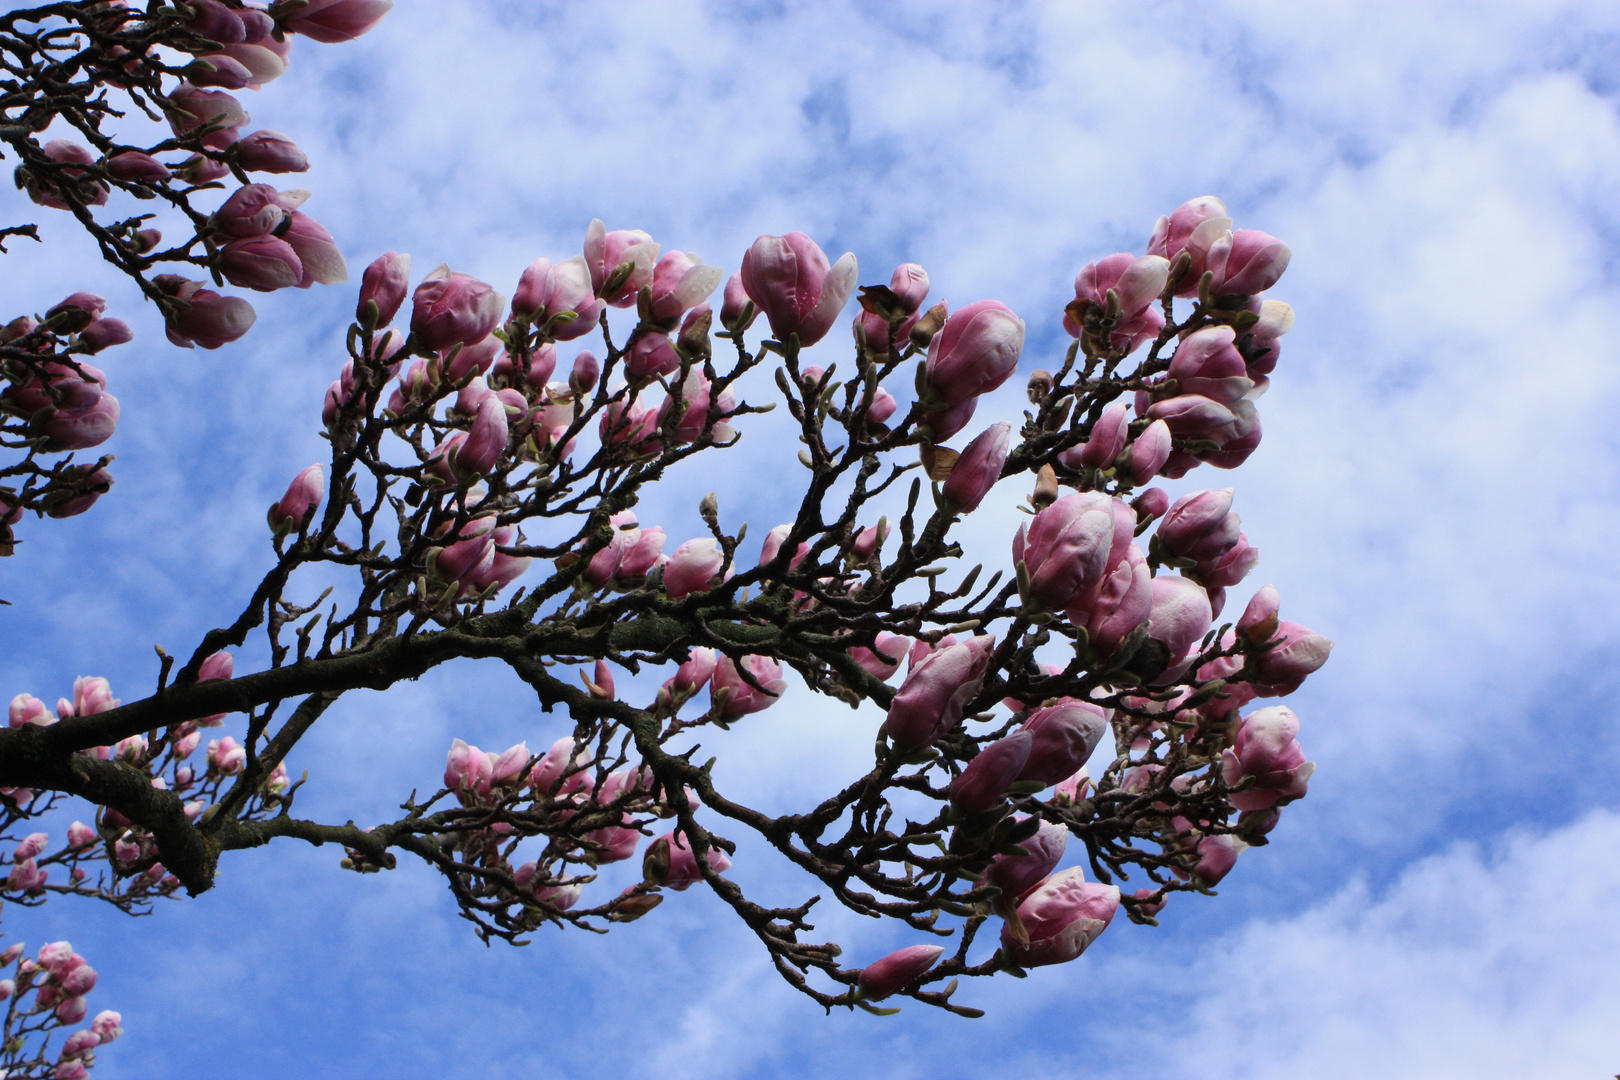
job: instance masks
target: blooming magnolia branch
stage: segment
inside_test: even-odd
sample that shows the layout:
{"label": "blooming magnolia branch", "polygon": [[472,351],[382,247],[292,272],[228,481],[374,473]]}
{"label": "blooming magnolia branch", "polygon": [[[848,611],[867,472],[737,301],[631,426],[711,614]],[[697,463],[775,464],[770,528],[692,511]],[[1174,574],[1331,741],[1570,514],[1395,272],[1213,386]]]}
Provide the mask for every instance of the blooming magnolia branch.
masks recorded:
{"label": "blooming magnolia branch", "polygon": [[[245,131],[251,119],[231,90],[257,90],[286,71],[294,34],[322,42],[348,41],[370,29],[391,7],[389,0],[286,0],[265,10],[220,0],[187,0],[177,4],[57,3],[0,15],[0,155],[15,158],[14,182],[40,207],[70,215],[94,241],[103,260],[131,278],[162,310],[174,345],[214,349],[243,337],[256,317],[250,303],[177,273],[159,272],[166,263],[207,272],[213,283],[261,291],[343,282],[347,275],[342,255],[327,230],[299,209],[310,193],[252,182],[250,174],[305,172],[308,158],[289,137],[270,130]],[[71,453],[101,446],[114,432],[121,410],[104,374],[85,359],[133,338],[127,322],[107,316],[103,298],[79,291],[38,317],[21,315],[0,328],[0,449],[14,452],[0,461],[0,556],[13,553],[16,526],[26,511],[59,519],[85,512],[111,486],[110,456],[75,464]],[[184,221],[184,240],[167,248],[149,213],[131,215],[131,200],[156,202]],[[167,124],[172,137],[134,145],[128,121],[135,116]],[[40,238],[35,223],[0,227],[0,254],[11,237]],[[241,184],[215,210],[206,209],[227,181]]]}
{"label": "blooming magnolia branch", "polygon": [[[1259,589],[1234,622],[1216,623],[1257,559],[1224,488],[1171,498],[1153,479],[1241,465],[1261,442],[1257,408],[1292,312],[1264,295],[1286,268],[1288,248],[1262,232],[1235,229],[1218,199],[1198,198],[1159,221],[1145,255],[1117,254],[1083,267],[1062,321],[1074,341],[1051,369],[1033,371],[1023,421],[993,421],[957,452],[944,446],[1019,366],[1026,324],[999,301],[925,307],[929,276],[912,263],[860,293],[848,373],[805,363],[803,351],[829,335],[856,289],[855,256],[831,260],[804,234],[760,237],[732,276],[637,232],[591,224],[580,256],[528,266],[508,302],[489,285],[441,266],[411,287],[410,258],[388,252],[365,270],[345,362],[322,402],[331,460],[303,470],[267,514],[274,562],[243,611],[180,660],[163,654],[157,692],[123,705],[102,679],[84,679],[54,708],[19,694],[0,738],[0,781],[13,833],[65,794],[100,807],[54,854],[42,833],[18,842],[7,894],[30,903],[51,891],[87,893],[134,910],[155,896],[210,888],[222,853],[286,837],[344,846],[344,866],[365,873],[391,868],[402,851],[436,868],[479,935],[517,941],[547,922],[600,930],[650,914],[669,892],[704,883],[751,928],[788,982],[823,1005],[863,1005],[898,994],[969,1016],[979,1011],[950,1001],[959,979],[1073,960],[1119,912],[1150,925],[1174,892],[1209,892],[1306,789],[1310,774],[1289,708],[1249,704],[1291,693],[1325,661],[1331,642],[1281,617],[1275,589]],[[540,753],[522,741],[497,754],[455,740],[438,790],[370,829],[297,817],[296,746],[348,690],[382,690],[448,662],[500,659],[573,729]],[[717,784],[707,751],[784,695],[809,691],[884,709],[870,768],[818,803],[776,816],[732,800]],[[798,430],[803,493],[794,516],[753,546],[711,495],[699,506],[706,534],[676,544],[633,511],[646,488],[697,455],[726,453],[779,401]],[[864,967],[842,967],[838,944],[813,939],[812,906],[763,907],[728,875],[742,829],[758,836],[852,912],[900,920],[924,940]],[[964,567],[953,532],[998,483],[1031,483],[1030,510],[999,567]],[[597,868],[642,854],[642,881],[613,896],[593,895]],[[263,633],[270,665],[237,675],[230,650]],[[621,672],[667,671],[651,696],[619,691]],[[343,569],[345,584],[312,597],[307,583],[322,565]],[[1071,836],[1084,848],[1085,866],[1055,872]],[[601,343],[565,363],[558,347],[595,333]],[[1085,767],[1107,734],[1115,751],[1094,779]],[[200,739],[236,713],[232,734]],[[974,950],[991,919],[997,943]],[[748,341],[761,314],[771,337]],[[627,333],[609,314],[634,309]],[[80,862],[106,862],[94,882]]]}

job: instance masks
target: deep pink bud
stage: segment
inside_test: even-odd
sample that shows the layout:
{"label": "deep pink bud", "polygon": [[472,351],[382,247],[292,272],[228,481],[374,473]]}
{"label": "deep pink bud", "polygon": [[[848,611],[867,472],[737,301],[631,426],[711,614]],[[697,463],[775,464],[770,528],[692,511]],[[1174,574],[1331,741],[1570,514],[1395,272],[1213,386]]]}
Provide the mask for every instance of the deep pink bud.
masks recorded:
{"label": "deep pink bud", "polygon": [[1065,699],[1062,703],[1034,710],[1021,728],[1033,738],[1029,759],[1016,779],[1052,784],[1069,776],[1086,763],[1108,728],[1109,712],[1096,704]]}
{"label": "deep pink bud", "polygon": [[290,212],[282,203],[282,193],[269,184],[249,184],[232,193],[210,219],[214,228],[224,235],[238,238],[269,235],[280,229],[287,222]]}
{"label": "deep pink bud", "polygon": [[100,1037],[90,1030],[75,1031],[64,1043],[62,1053],[63,1058],[73,1058],[80,1057],[92,1050],[100,1043]]}
{"label": "deep pink bud", "polygon": [[37,423],[39,430],[46,438],[45,449],[51,452],[86,449],[99,445],[114,434],[120,413],[118,400],[110,394],[102,394],[91,406],[79,411],[55,411]]}
{"label": "deep pink bud", "polygon": [[1132,480],[1138,484],[1146,483],[1155,476],[1168,460],[1173,444],[1170,428],[1164,420],[1154,420],[1132,444],[1129,463],[1129,469]]}
{"label": "deep pink bud", "polygon": [[909,985],[932,968],[944,951],[943,946],[918,944],[897,951],[862,969],[858,985],[867,1000],[882,1000]]}
{"label": "deep pink bud", "polygon": [[241,167],[246,171],[282,174],[308,171],[309,165],[308,158],[292,139],[280,133],[270,130],[260,130],[234,143],[234,152]]}
{"label": "deep pink bud", "polygon": [[1168,492],[1161,488],[1149,488],[1132,500],[1130,504],[1137,514],[1138,526],[1157,520],[1167,512],[1171,501]]}
{"label": "deep pink bud", "polygon": [[720,702],[720,710],[723,715],[733,717],[759,712],[775,704],[787,686],[786,680],[782,678],[780,665],[769,657],[758,655],[743,656],[742,669],[765,691],[757,690],[744,681],[736,663],[729,656],[718,657],[711,681],[711,695]]}
{"label": "deep pink bud", "polygon": [[998,481],[1009,450],[1010,424],[1003,422],[990,426],[965,447],[944,484],[942,491],[944,497],[960,514],[974,511],[994,484]]}
{"label": "deep pink bud", "polygon": [[652,318],[666,324],[674,324],[687,311],[707,299],[724,277],[723,268],[704,265],[701,258],[692,253],[672,251],[659,258],[650,288]]}
{"label": "deep pink bud", "polygon": [[225,297],[194,282],[172,275],[158,275],[153,282],[168,295],[172,296],[181,303],[173,307],[165,306],[167,336],[178,346],[190,349],[194,344],[206,349],[216,349],[243,336],[255,321],[255,311],[248,302],[238,297]]}
{"label": "deep pink bud", "polygon": [[1207,436],[1221,443],[1218,450],[1199,450],[1196,458],[1218,468],[1231,469],[1241,466],[1258,446],[1263,438],[1260,419],[1252,400],[1241,400],[1230,404],[1229,408],[1233,415],[1233,420],[1223,428]]}
{"label": "deep pink bud", "polygon": [[1106,408],[1093,426],[1086,442],[1065,452],[1061,457],[1063,464],[1074,470],[1090,467],[1105,469],[1112,467],[1127,443],[1129,435],[1129,420],[1125,403],[1117,402]]}
{"label": "deep pink bud", "polygon": [[594,785],[594,777],[585,767],[595,758],[589,746],[576,749],[576,741],[571,737],[564,737],[557,740],[530,772],[529,780],[539,793],[549,794],[553,785],[561,783],[559,796],[582,790],[590,791]]}
{"label": "deep pink bud", "polygon": [[783,236],[759,236],[744,258],[741,273],[745,293],[768,318],[776,339],[783,341],[796,332],[802,346],[812,345],[827,334],[853,292],[857,271],[855,255],[847,252],[830,268],[824,252],[804,233],[791,232]]}
{"label": "deep pink bud", "polygon": [[376,321],[368,325],[384,327],[392,322],[407,294],[411,261],[410,255],[389,251],[375,259],[363,273],[357,308],[357,320],[363,324],[369,324],[369,305],[375,301],[378,311]]}
{"label": "deep pink bud", "polygon": [[225,245],[221,251],[219,264],[222,275],[233,285],[265,292],[297,286],[304,275],[302,264],[293,247],[285,241],[269,234],[238,238]]}
{"label": "deep pink bud", "polygon": [[179,10],[187,14],[186,24],[197,36],[225,45],[239,43],[244,40],[246,31],[242,20],[238,14],[218,0],[187,0],[187,5]]}
{"label": "deep pink bud", "polygon": [[283,497],[271,507],[268,515],[270,526],[275,534],[279,535],[299,529],[305,516],[310,510],[319,506],[324,495],[324,472],[319,464],[308,467],[295,477]]}
{"label": "deep pink bud", "polygon": [[631,382],[642,382],[657,376],[666,376],[680,368],[680,356],[667,334],[642,334],[630,347],[630,356],[624,362],[624,377]]}
{"label": "deep pink bud", "polygon": [[[68,846],[76,850],[89,846],[96,841],[97,835],[94,829],[80,821],[74,821],[67,830]],[[3,957],[0,957],[0,966],[4,966],[5,962]]]}
{"label": "deep pink bud", "polygon": [[306,4],[280,17],[279,22],[283,29],[322,43],[340,43],[354,40],[371,30],[393,8],[393,0],[309,0]]}
{"label": "deep pink bud", "polygon": [[1230,512],[1234,491],[1229,488],[1196,492],[1182,497],[1171,506],[1160,523],[1156,535],[1160,546],[1169,554],[1201,560],[1218,558],[1235,544],[1239,535],[1238,516]]}
{"label": "deep pink bud", "polygon": [[465,596],[473,589],[475,580],[487,574],[494,556],[493,518],[481,518],[470,521],[454,534],[456,539],[441,548],[429,549],[427,560],[431,580],[435,582],[460,582],[459,595]]}
{"label": "deep pink bud", "polygon": [[489,782],[492,787],[503,786],[513,781],[525,770],[531,757],[526,742],[520,742],[505,751],[492,761]]}
{"label": "deep pink bud", "polygon": [[999,854],[985,873],[985,882],[1001,888],[1004,897],[1011,901],[1016,901],[1040,883],[1050,874],[1062,857],[1066,848],[1068,829],[1042,820],[1035,835],[1019,844],[1024,853],[1020,855]]}
{"label": "deep pink bud", "polygon": [[126,343],[133,339],[133,333],[128,324],[118,318],[98,318],[79,333],[79,343],[91,354],[99,353],[105,349]]}
{"label": "deep pink bud", "polygon": [[967,705],[978,695],[994,652],[995,640],[991,635],[976,635],[967,642],[934,649],[910,668],[900,690],[893,699],[885,720],[884,729],[896,744],[909,749],[920,749],[931,745],[959,722]]}
{"label": "deep pink bud", "polygon": [[870,423],[879,424],[884,424],[893,416],[897,409],[897,402],[888,390],[880,386],[876,389],[871,406],[867,409],[867,418]]}
{"label": "deep pink bud", "polygon": [[470,591],[482,593],[493,589],[497,591],[509,585],[527,572],[533,562],[532,557],[505,554],[498,549],[502,546],[513,546],[517,541],[517,529],[512,526],[503,526],[494,530],[491,537],[495,549],[488,564],[473,570],[465,579]]}
{"label": "deep pink bud", "polygon": [[106,160],[105,167],[109,174],[118,179],[130,182],[154,182],[168,179],[172,172],[166,165],[147,154],[137,151],[125,151]]}
{"label": "deep pink bud", "polygon": [[411,331],[426,348],[433,350],[447,349],[456,344],[471,345],[486,339],[500,320],[504,300],[492,287],[465,274],[449,270],[448,266],[441,264],[420,283],[414,293]]}
{"label": "deep pink bud", "polygon": [[505,405],[498,397],[491,395],[480,404],[465,441],[448,455],[451,471],[458,481],[481,477],[490,472],[506,449],[510,437]]}
{"label": "deep pink bud", "polygon": [[1259,644],[1274,636],[1278,628],[1278,613],[1280,606],[1280,597],[1276,589],[1268,584],[1254,594],[1236,626],[1237,633],[1252,643]]}
{"label": "deep pink bud", "polygon": [[95,987],[98,976],[94,969],[87,964],[81,964],[62,975],[60,985],[63,993],[72,996],[81,996],[87,994]]}
{"label": "deep pink bud", "polygon": [[930,279],[925,269],[916,263],[903,263],[897,267],[891,276],[889,287],[908,314],[916,313],[927,296],[930,288]]}
{"label": "deep pink bud", "polygon": [[[468,796],[481,793],[487,794],[493,764],[490,757],[482,751],[458,738],[454,740],[447,756],[447,763],[443,778],[445,787],[457,795]],[[463,802],[469,801],[464,797]]]}
{"label": "deep pink bud", "polygon": [[56,1007],[54,1011],[59,1022],[65,1025],[75,1024],[82,1020],[87,1012],[87,1004],[83,996],[70,996],[61,1001]]}
{"label": "deep pink bud", "polygon": [[1013,554],[1027,605],[1032,610],[1060,610],[1067,607],[1083,590],[1101,580],[1108,568],[1115,530],[1115,502],[1109,495],[1095,492],[1082,492],[1060,498],[1036,514],[1031,522],[1021,527],[1014,540]]}
{"label": "deep pink bud", "polygon": [[739,333],[747,329],[758,316],[757,304],[745,323],[738,324],[747,311],[750,301],[744,285],[741,273],[737,272],[729,278],[725,287],[720,315],[721,326],[734,333]]}
{"label": "deep pink bud", "polygon": [[1208,435],[1233,422],[1234,416],[1230,408],[1212,399],[1201,395],[1183,394],[1150,404],[1147,414],[1151,419],[1163,421],[1173,435],[1190,436]]}
{"label": "deep pink bud", "polygon": [[1289,264],[1291,252],[1285,243],[1259,230],[1246,229],[1236,231],[1216,241],[1209,249],[1206,267],[1213,275],[1211,291],[1214,295],[1250,295],[1264,292],[1277,282]]}
{"label": "deep pink bud", "polygon": [[951,803],[966,813],[974,814],[983,812],[998,804],[1006,794],[1009,787],[1018,778],[1029,758],[1033,737],[1026,731],[1017,731],[983,748],[969,763],[951,785],[950,792]]}
{"label": "deep pink bud", "polygon": [[[1000,301],[986,300],[966,306],[953,313],[930,344],[926,364],[927,387],[944,406],[956,406],[998,388],[1016,368],[1024,340],[1025,323]],[[936,441],[943,437],[936,432]]]}
{"label": "deep pink bud", "polygon": [[582,351],[575,359],[571,371],[569,382],[569,388],[577,394],[588,394],[595,388],[600,377],[600,365],[596,357],[590,351]]}
{"label": "deep pink bud", "polygon": [[[1092,644],[1106,657],[1116,651],[1136,628],[1150,617],[1153,597],[1152,572],[1139,548],[1133,543],[1128,546],[1125,557],[1096,585],[1080,594],[1067,610],[1067,617],[1072,624],[1086,627]],[[1116,525],[1125,517],[1116,508]]]}
{"label": "deep pink bud", "polygon": [[670,599],[678,599],[692,593],[705,591],[711,587],[715,576],[719,574],[724,563],[724,554],[717,541],[711,538],[700,538],[687,541],[677,548],[664,568],[664,588]]}
{"label": "deep pink bud", "polygon": [[[728,385],[716,398],[712,394],[712,385],[700,368],[694,367],[688,373],[680,388],[682,414],[671,430],[672,441],[678,444],[692,443],[707,433],[717,442],[724,444],[732,440],[736,434],[735,428],[726,420],[736,409],[735,395]],[[674,397],[667,397],[659,408],[658,424],[661,428],[676,408]],[[712,407],[718,412],[718,418],[711,426],[708,419]]]}
{"label": "deep pink bud", "polygon": [[588,267],[593,291],[600,294],[614,271],[628,261],[634,266],[628,277],[610,294],[600,296],[606,303],[621,308],[633,305],[640,290],[652,284],[660,246],[643,230],[616,230],[608,233],[600,219],[594,219],[588,228],[583,249],[583,258]]}

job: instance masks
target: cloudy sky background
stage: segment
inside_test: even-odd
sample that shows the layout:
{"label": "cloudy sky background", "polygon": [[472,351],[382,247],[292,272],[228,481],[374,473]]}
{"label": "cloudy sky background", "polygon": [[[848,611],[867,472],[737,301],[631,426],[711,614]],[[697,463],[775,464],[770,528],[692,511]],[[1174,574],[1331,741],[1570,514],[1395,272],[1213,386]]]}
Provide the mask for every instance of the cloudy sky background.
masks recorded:
{"label": "cloudy sky background", "polygon": [[[1141,252],[1156,217],[1196,194],[1220,194],[1239,223],[1288,240],[1295,260],[1276,291],[1299,315],[1261,410],[1266,442],[1237,474],[1194,472],[1176,490],[1234,484],[1248,535],[1265,556],[1248,584],[1278,586],[1286,615],[1336,639],[1332,663],[1291,700],[1318,771],[1310,794],[1209,898],[1177,896],[1156,931],[1120,921],[1076,963],[964,986],[957,999],[989,1010],[978,1022],[908,1008],[900,1016],[824,1015],[781,983],[744,927],[698,889],[606,937],[545,931],[525,950],[479,945],[432,874],[414,866],[361,879],[336,869],[338,853],[285,845],[228,859],[215,891],[135,920],[69,903],[5,912],[8,941],[69,937],[102,973],[92,1006],[120,1008],[129,1034],[103,1056],[97,1075],[371,1076],[957,1077],[998,1069],[1043,1076],[1606,1077],[1620,1070],[1620,931],[1611,913],[1620,878],[1616,694],[1617,376],[1620,13],[1588,4],[886,4],[874,15],[845,3],[570,5],[404,1],[376,32],[348,47],[296,46],[289,75],[245,101],[257,125],[292,133],[313,159],[308,210],[336,234],[355,272],[384,249],[412,252],[418,276],[443,260],[509,291],[530,259],[574,255],[593,215],[734,269],[755,235],[803,229],[832,254],[855,250],[868,284],[915,260],[952,304],[1000,298],[1030,323],[1024,372],[1061,358],[1060,312],[1082,263],[1121,250]],[[179,353],[120,281],[87,262],[88,244],[10,192],[0,196],[4,220],[37,220],[62,242],[7,258],[8,318],[86,286],[105,292],[139,337],[104,363],[123,408],[114,493],[80,519],[23,526],[28,544],[0,567],[0,687],[55,700],[79,674],[105,674],[126,700],[152,686],[154,641],[180,653],[236,609],[267,562],[263,509],[326,446],[317,436],[320,396],[340,366],[352,286],[254,299],[261,321],[247,340],[215,353]],[[498,669],[470,664],[343,704],[290,762],[312,773],[300,811],[368,824],[438,778],[449,740],[544,746],[567,729]],[[800,691],[712,746],[725,784],[768,810],[799,808],[859,768],[878,720]],[[748,518],[758,535],[784,516],[800,471],[778,415],[747,422],[742,449],[675,476],[640,514],[678,540],[697,534],[696,500],[715,489],[728,525]],[[915,939],[829,909],[817,925],[858,964]],[[751,846],[734,874],[763,897],[796,902],[815,890]],[[1012,483],[966,526],[974,553],[1005,561]],[[979,425],[1017,414],[1018,380],[979,409]],[[843,358],[841,331],[816,351],[823,363]]]}

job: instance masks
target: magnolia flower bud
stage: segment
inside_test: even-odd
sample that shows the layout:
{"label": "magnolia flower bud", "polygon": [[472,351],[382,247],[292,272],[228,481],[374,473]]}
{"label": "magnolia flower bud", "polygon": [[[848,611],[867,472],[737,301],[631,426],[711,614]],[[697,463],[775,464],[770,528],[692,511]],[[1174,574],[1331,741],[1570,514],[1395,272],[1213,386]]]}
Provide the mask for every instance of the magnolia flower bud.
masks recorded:
{"label": "magnolia flower bud", "polygon": [[909,985],[932,968],[944,951],[943,946],[919,944],[892,953],[862,970],[858,985],[867,1000],[882,1000]]}
{"label": "magnolia flower bud", "polygon": [[[404,300],[408,289],[411,262],[410,255],[389,251],[380,256],[367,267],[362,277],[356,318],[362,325],[377,328],[388,326],[393,320]],[[374,320],[370,311],[371,304],[376,304],[377,311]]]}
{"label": "magnolia flower bud", "polygon": [[853,292],[857,269],[855,256],[847,252],[830,268],[824,253],[806,234],[792,231],[784,236],[760,236],[744,257],[741,273],[745,293],[767,317],[777,340],[785,341],[796,333],[802,346],[813,345],[827,334]]}
{"label": "magnolia flower bud", "polygon": [[320,505],[324,495],[324,472],[319,464],[308,467],[295,477],[282,498],[269,509],[268,520],[273,533],[278,536],[300,529],[306,514]]}
{"label": "magnolia flower bud", "polygon": [[959,513],[969,513],[976,509],[984,497],[998,480],[1009,450],[1010,424],[1002,422],[991,426],[969,443],[958,458],[942,488],[942,496]]}
{"label": "magnolia flower bud", "polygon": [[952,804],[967,814],[980,813],[998,804],[1022,771],[1029,758],[1034,737],[1027,731],[1018,731],[987,746],[978,753],[951,785],[950,796]]}
{"label": "magnolia flower bud", "polygon": [[1065,962],[1076,958],[1106,929],[1119,906],[1119,888],[1085,882],[1081,869],[1073,868],[1050,877],[1030,892],[1018,906],[1017,913],[1028,939],[1027,943],[1020,942],[1010,925],[1003,928],[1000,943],[1014,962],[1025,967],[1041,966]]}
{"label": "magnolia flower bud", "polygon": [[912,665],[900,690],[894,696],[883,728],[896,744],[909,749],[919,749],[930,746],[959,722],[967,705],[978,695],[994,652],[995,638],[989,635],[977,635],[967,642],[937,648]]}
{"label": "magnolia flower bud", "polygon": [[774,705],[788,685],[782,677],[780,664],[768,657],[757,655],[749,655],[742,658],[742,667],[761,689],[757,690],[745,681],[739,671],[737,663],[727,656],[722,656],[717,660],[710,686],[712,696],[719,702],[721,715],[733,717],[754,713]]}
{"label": "magnolia flower bud", "polygon": [[1016,368],[1024,340],[1025,323],[999,301],[985,300],[966,306],[952,314],[930,344],[925,370],[928,388],[944,406],[955,406],[998,388]]}

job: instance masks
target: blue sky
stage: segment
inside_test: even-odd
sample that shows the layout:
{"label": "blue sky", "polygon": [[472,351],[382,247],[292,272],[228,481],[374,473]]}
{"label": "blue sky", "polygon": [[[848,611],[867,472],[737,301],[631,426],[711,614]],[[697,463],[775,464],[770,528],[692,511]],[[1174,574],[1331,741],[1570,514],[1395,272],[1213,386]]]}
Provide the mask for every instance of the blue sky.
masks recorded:
{"label": "blue sky", "polygon": [[[1156,930],[1120,922],[1075,964],[963,987],[988,1017],[823,1015],[780,983],[745,930],[697,888],[608,937],[542,932],[527,949],[483,948],[425,869],[357,878],[336,869],[337,853],[289,845],[229,859],[213,892],[136,920],[68,903],[5,912],[8,940],[70,939],[102,973],[92,1006],[120,1008],[129,1034],[103,1056],[97,1075],[365,1076],[970,1077],[1003,1070],[1028,1077],[1568,1077],[1620,1072],[1620,931],[1611,913],[1620,877],[1616,534],[1620,190],[1620,12],[1588,3],[887,4],[875,15],[843,3],[597,5],[404,1],[374,34],[348,47],[296,46],[289,74],[246,102],[256,124],[292,133],[311,156],[309,211],[333,231],[355,271],[384,249],[412,252],[418,276],[442,260],[509,290],[530,259],[574,255],[593,216],[734,269],[755,235],[798,229],[861,260],[861,282],[885,281],[896,261],[920,261],[952,305],[996,297],[1030,323],[1025,371],[1061,355],[1060,310],[1084,261],[1144,245],[1155,218],[1196,194],[1219,194],[1238,222],[1287,239],[1294,262],[1275,291],[1299,316],[1261,409],[1266,442],[1237,474],[1192,473],[1178,490],[1230,483],[1262,563],[1249,582],[1278,586],[1285,614],[1336,639],[1332,662],[1291,700],[1318,773],[1264,848],[1246,853],[1215,899],[1178,896]],[[0,568],[0,686],[54,700],[78,674],[106,674],[126,700],[152,683],[154,641],[184,653],[265,563],[264,508],[325,446],[317,436],[320,396],[339,368],[352,287],[255,298],[261,321],[247,340],[213,354],[176,352],[128,288],[85,262],[89,246],[58,225],[61,243],[7,258],[10,313],[42,309],[78,287],[103,290],[139,336],[103,364],[123,405],[114,492],[89,514],[45,529]],[[543,746],[565,730],[501,671],[472,663],[336,709],[290,763],[312,773],[302,810],[366,824],[438,778],[449,740]],[[725,781],[767,807],[799,806],[859,765],[877,721],[802,690],[713,747]],[[715,489],[727,520],[775,525],[798,470],[776,416],[750,419],[741,452],[676,475],[640,516],[679,540],[697,534],[696,500]],[[765,852],[746,846],[733,875],[763,896],[797,901],[813,890]],[[912,940],[838,911],[818,924],[859,963]],[[969,550],[1004,560],[1009,483],[965,526]],[[980,407],[985,423],[1018,409],[1016,384]],[[4,218],[53,222],[4,192]]]}

